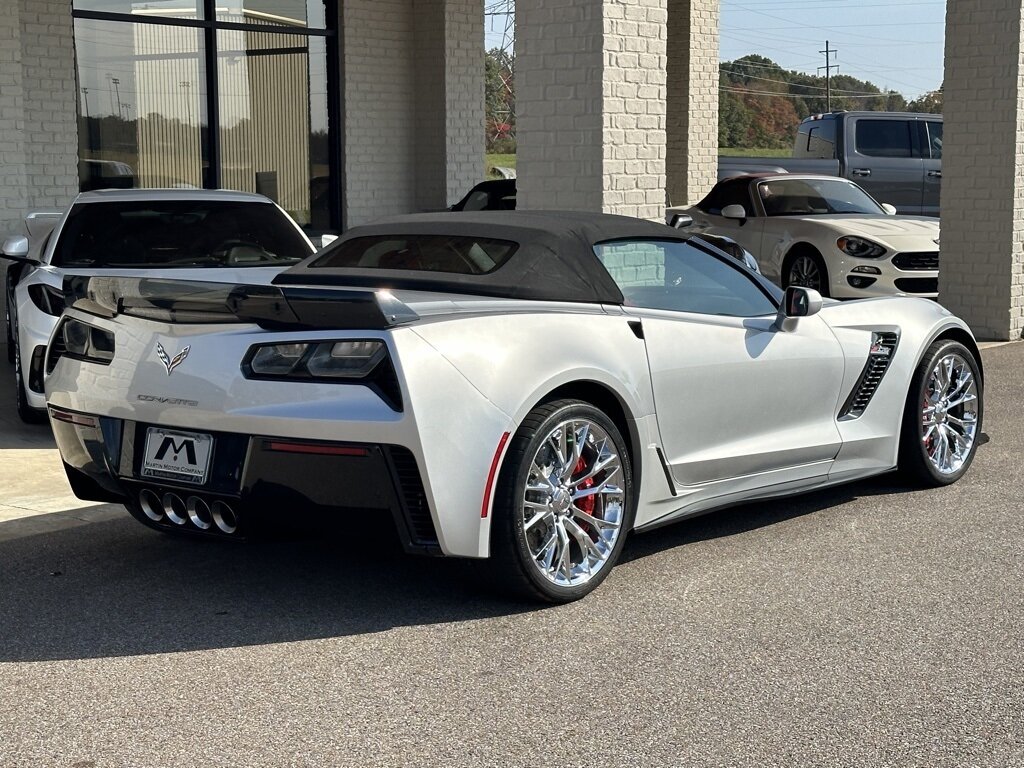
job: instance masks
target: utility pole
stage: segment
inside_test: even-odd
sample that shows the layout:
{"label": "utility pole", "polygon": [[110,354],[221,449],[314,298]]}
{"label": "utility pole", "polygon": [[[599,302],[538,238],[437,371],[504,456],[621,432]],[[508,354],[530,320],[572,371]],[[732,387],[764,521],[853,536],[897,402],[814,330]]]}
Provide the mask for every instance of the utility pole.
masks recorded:
{"label": "utility pole", "polygon": [[831,89],[830,78],[832,69],[838,69],[838,65],[831,64],[831,56],[839,52],[835,49],[831,49],[829,41],[826,39],[826,48],[818,52],[826,56],[826,66],[818,68],[819,74],[823,68],[825,70],[826,88],[827,111],[831,112],[832,108],[831,97]]}
{"label": "utility pole", "polygon": [[111,78],[111,82],[114,88],[115,92],[115,102],[117,106],[118,116],[119,119],[122,119],[121,107],[120,106],[119,89],[120,79],[115,77],[116,78]]}

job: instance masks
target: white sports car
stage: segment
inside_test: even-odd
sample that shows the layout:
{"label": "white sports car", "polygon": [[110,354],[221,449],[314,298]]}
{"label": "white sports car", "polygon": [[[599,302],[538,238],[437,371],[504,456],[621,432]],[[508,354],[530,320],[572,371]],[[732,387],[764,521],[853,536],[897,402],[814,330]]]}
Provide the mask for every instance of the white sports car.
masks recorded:
{"label": "white sports car", "polygon": [[753,174],[719,181],[708,196],[694,207],[670,210],[669,217],[682,213],[692,218],[688,231],[722,235],[732,238],[756,258],[763,273],[784,288],[793,285],[813,288],[826,297],[857,298],[902,294],[933,298],[937,296],[940,234],[938,218],[895,214],[895,207],[877,203],[867,192],[848,180],[826,176],[787,174]]}
{"label": "white sports car", "polygon": [[8,361],[14,363],[19,415],[26,422],[46,421],[45,402],[42,386],[42,363],[44,348],[63,309],[62,283],[65,275],[140,274],[229,282],[269,282],[280,270],[310,256],[316,249],[291,217],[265,196],[238,192],[190,190],[112,190],[79,194],[66,212],[38,212],[26,217],[27,236],[16,236],[6,239],[0,256],[13,262],[6,273]]}
{"label": "white sports car", "polygon": [[83,499],[122,502],[141,523],[166,531],[211,537],[239,537],[251,526],[318,511],[335,517],[390,512],[408,552],[490,559],[502,582],[523,593],[555,602],[578,599],[599,584],[621,553],[626,535],[737,502],[801,492],[899,469],[925,486],[952,483],[972,464],[982,425],[982,367],[968,326],[933,301],[899,297],[825,305],[814,290],[794,286],[784,293],[722,251],[664,225],[614,215],[504,212],[408,216],[351,230],[329,248],[275,278],[273,286],[226,286],[158,280],[102,279],[67,281],[68,307],[46,353],[46,385],[51,421],[73,490]]}

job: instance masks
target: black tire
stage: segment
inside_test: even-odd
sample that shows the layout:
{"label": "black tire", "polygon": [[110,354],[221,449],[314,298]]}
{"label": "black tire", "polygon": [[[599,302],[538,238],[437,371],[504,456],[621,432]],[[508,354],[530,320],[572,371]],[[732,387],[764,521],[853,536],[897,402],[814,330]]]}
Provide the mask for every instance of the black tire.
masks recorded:
{"label": "black tire", "polygon": [[[974,354],[963,344],[948,339],[935,341],[925,353],[912,378],[907,396],[901,428],[898,467],[902,479],[914,485],[925,487],[939,487],[954,483],[968,470],[973,460],[980,442],[983,418],[983,387],[978,364]],[[923,423],[924,415],[923,410],[931,373],[940,360],[950,355],[956,355],[963,359],[969,367],[977,389],[977,410],[974,437],[967,455],[958,469],[948,472],[940,472],[930,458],[924,438],[927,430]],[[963,416],[962,408],[959,415]]]}
{"label": "black tire", "polygon": [[24,423],[36,425],[48,423],[47,411],[40,409],[36,409],[29,404],[26,393],[24,379],[22,373],[21,358],[19,346],[14,344],[15,356],[14,364],[15,370],[15,379],[17,399],[17,411],[20,418]]}
{"label": "black tire", "polygon": [[[828,270],[823,259],[817,250],[806,246],[793,248],[786,257],[783,264],[781,279],[783,289],[795,285],[808,287],[817,291],[822,297],[830,297]],[[793,267],[801,257],[809,259],[817,269],[820,276],[818,286],[806,285],[806,281],[794,280]]]}
{"label": "black tire", "polygon": [[[631,463],[626,441],[610,418],[590,404],[572,400],[560,400],[538,406],[526,417],[514,436],[504,459],[495,492],[491,536],[491,570],[498,587],[515,597],[554,603],[567,603],[581,598],[590,593],[605,579],[619,557],[633,523],[636,503]],[[531,554],[524,525],[524,497],[533,462],[549,434],[567,419],[586,420],[597,426],[607,435],[619,462],[620,471],[612,474],[618,479],[616,485],[623,490],[621,502],[612,504],[615,511],[620,513],[618,533],[599,569],[583,583],[576,585],[559,585],[545,578]],[[602,517],[610,518],[609,512],[603,512]],[[578,542],[576,552],[583,552]]]}

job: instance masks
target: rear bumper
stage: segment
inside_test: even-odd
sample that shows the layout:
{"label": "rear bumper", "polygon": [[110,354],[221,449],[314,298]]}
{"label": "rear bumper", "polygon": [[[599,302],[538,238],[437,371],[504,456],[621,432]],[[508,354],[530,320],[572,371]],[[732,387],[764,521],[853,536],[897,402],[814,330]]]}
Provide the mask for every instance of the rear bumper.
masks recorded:
{"label": "rear bumper", "polygon": [[329,515],[333,517],[376,512],[391,514],[406,552],[439,556],[442,552],[423,488],[422,477],[415,456],[407,448],[395,445],[286,439],[276,437],[207,431],[214,443],[205,482],[199,485],[167,477],[143,476],[143,456],[147,431],[153,424],[80,413],[51,406],[49,410],[55,437],[74,493],[85,500],[122,503],[140,509],[140,499],[159,499],[209,509],[219,502],[228,507],[237,519],[237,530],[227,531],[212,524],[207,527],[186,515],[164,514],[150,502],[150,521],[157,526],[216,536],[243,535],[247,527],[281,517]]}

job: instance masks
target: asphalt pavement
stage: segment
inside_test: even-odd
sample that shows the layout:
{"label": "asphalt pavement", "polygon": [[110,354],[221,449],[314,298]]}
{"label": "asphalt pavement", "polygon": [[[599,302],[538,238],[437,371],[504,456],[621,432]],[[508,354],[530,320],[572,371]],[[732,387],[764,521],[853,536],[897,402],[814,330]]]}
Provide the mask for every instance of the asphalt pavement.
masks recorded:
{"label": "asphalt pavement", "polygon": [[986,349],[986,442],[967,477],[948,489],[912,492],[886,477],[802,497],[735,508],[631,538],[623,561],[595,594],[571,606],[545,608],[493,598],[474,563],[406,557],[380,532],[344,521],[327,535],[245,545],[177,540],[143,528],[115,506],[77,503],[64,482],[48,429],[17,424],[6,366],[0,365],[0,764],[6,766],[704,766],[1007,766],[1024,764],[1024,478],[1023,343]]}

